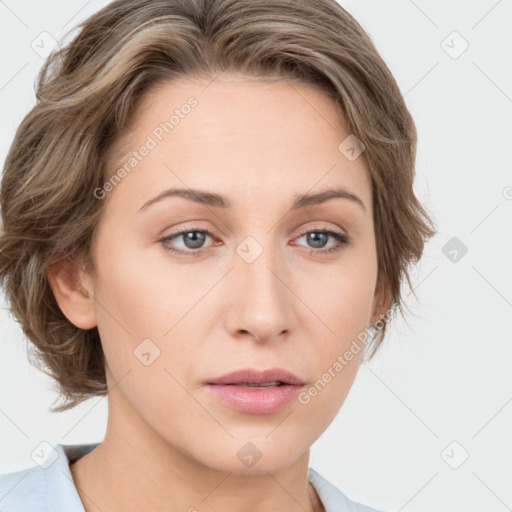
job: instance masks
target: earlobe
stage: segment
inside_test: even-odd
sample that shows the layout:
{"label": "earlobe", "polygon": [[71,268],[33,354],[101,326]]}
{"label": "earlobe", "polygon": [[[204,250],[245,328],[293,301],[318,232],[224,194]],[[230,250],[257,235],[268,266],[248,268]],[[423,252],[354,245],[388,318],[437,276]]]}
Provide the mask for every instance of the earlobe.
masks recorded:
{"label": "earlobe", "polygon": [[47,277],[56,300],[61,310],[68,320],[76,326],[82,329],[90,329],[97,325],[95,309],[94,308],[91,283],[88,275],[78,268],[76,264],[67,259],[63,259],[50,265],[47,270]]}

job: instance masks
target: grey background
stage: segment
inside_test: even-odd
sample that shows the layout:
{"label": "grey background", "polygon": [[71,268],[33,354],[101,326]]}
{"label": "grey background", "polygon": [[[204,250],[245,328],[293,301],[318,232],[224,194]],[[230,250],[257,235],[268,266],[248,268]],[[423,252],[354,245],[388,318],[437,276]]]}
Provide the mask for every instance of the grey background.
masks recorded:
{"label": "grey background", "polygon": [[[512,121],[512,1],[354,0],[341,2],[367,30],[395,76],[416,121],[419,134],[416,192],[436,219],[439,233],[427,246],[423,260],[412,273],[417,300],[409,294],[408,303],[415,314],[405,323],[399,320],[375,360],[362,367],[341,412],[312,449],[310,465],[355,500],[383,510],[415,512],[499,512],[512,509],[512,371],[512,335],[509,322],[512,316]],[[4,300],[0,312],[0,473],[19,469],[35,464],[30,455],[42,442],[66,444],[101,441],[105,430],[107,411],[106,398],[94,398],[67,412],[53,415],[47,410],[57,396],[52,381],[28,365],[24,335],[8,313]],[[42,45],[40,33],[46,32],[58,40],[73,26],[108,3],[100,0],[43,2],[0,0],[0,160],[4,160],[18,124],[35,102],[33,83],[43,60],[30,45]],[[463,243],[468,252],[461,258]],[[467,454],[466,462],[454,469]]]}

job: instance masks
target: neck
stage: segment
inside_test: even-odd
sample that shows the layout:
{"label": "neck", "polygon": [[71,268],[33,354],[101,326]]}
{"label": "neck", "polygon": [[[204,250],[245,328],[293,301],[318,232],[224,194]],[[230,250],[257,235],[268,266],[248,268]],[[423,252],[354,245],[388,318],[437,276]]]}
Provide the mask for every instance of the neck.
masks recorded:
{"label": "neck", "polygon": [[309,450],[283,471],[272,473],[265,471],[255,474],[251,472],[240,474],[238,470],[224,471],[202,463],[188,453],[186,448],[171,445],[133,413],[133,417],[120,419],[119,412],[113,406],[109,411],[109,419],[104,441],[89,453],[69,466],[85,511],[133,512],[143,510],[151,510],[155,512],[197,512],[203,510],[235,510],[239,512],[257,512],[271,510],[286,510],[290,512],[323,512],[324,508],[307,477],[309,456]]}

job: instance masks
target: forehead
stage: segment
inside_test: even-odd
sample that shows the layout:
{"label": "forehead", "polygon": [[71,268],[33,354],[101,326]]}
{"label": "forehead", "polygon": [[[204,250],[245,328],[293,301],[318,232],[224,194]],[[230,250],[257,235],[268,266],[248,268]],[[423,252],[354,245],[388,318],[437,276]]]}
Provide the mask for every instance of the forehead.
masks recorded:
{"label": "forehead", "polygon": [[161,84],[150,92],[140,104],[132,121],[130,130],[118,142],[110,171],[114,172],[133,157],[133,153],[148,145],[152,146],[116,188],[114,195],[131,190],[139,203],[149,194],[158,194],[165,185],[209,189],[231,195],[248,198],[264,192],[267,199],[279,199],[285,190],[294,196],[316,187],[345,186],[358,194],[366,204],[370,204],[370,186],[364,155],[351,162],[339,149],[339,145],[350,135],[344,125],[342,115],[337,105],[330,97],[318,90],[299,83],[286,81],[265,82],[234,75],[223,75],[214,79],[182,79]]}

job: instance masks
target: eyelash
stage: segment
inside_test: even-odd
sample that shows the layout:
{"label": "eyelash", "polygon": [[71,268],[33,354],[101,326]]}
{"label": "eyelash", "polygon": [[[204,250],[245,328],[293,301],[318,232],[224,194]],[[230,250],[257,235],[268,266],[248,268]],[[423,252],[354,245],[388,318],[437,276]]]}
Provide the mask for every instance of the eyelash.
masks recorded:
{"label": "eyelash", "polygon": [[[198,232],[214,238],[214,234],[207,230],[202,229],[191,226],[183,230],[167,236],[159,240],[158,241],[166,251],[182,255],[199,256],[208,249],[200,248],[194,251],[194,249],[186,251],[166,246],[165,243],[187,233],[194,232]],[[350,243],[350,239],[347,235],[331,230],[324,230],[316,228],[313,228],[301,233],[297,238],[300,238],[311,233],[319,233],[332,236],[336,240],[336,244],[332,247],[328,249],[318,249],[311,248],[311,253],[322,254],[330,254],[338,251]]]}

